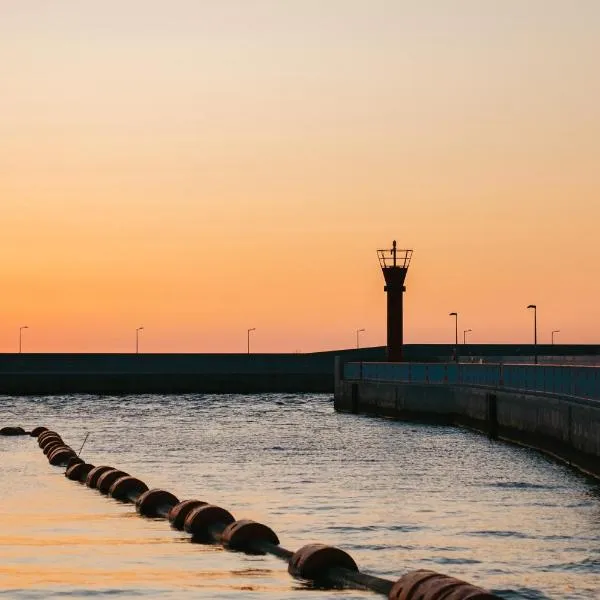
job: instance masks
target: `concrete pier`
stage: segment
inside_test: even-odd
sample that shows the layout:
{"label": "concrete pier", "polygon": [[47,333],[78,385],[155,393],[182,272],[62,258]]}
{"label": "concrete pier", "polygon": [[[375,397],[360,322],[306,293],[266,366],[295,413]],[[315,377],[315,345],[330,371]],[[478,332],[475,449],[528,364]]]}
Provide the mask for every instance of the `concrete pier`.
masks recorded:
{"label": "concrete pier", "polygon": [[600,367],[549,367],[519,364],[517,372],[509,365],[440,365],[363,363],[338,366],[334,408],[338,411],[373,414],[397,419],[449,424],[468,427],[486,434],[495,439],[501,439],[538,449],[596,477],[600,477]]}

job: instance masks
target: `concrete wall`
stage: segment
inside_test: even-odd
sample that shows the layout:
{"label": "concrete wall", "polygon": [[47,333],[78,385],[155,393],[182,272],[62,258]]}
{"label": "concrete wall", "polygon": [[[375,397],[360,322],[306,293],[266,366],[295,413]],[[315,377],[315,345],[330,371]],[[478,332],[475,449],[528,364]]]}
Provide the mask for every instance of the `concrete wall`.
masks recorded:
{"label": "concrete wall", "polygon": [[187,373],[191,374],[240,373],[256,374],[261,373],[326,373],[332,377],[332,387],[334,357],[339,354],[346,360],[371,360],[378,353],[373,353],[372,349],[298,354],[294,353],[260,354],[255,353],[223,354],[94,354],[90,353],[38,354],[33,353],[13,354],[0,354],[0,375],[17,373],[30,374],[38,373],[97,374],[174,374]]}
{"label": "concrete wall", "polygon": [[346,361],[382,359],[381,349],[367,349],[299,354],[26,354],[0,354],[0,394],[25,395],[80,393],[105,394],[161,393],[197,393],[332,392],[334,387],[334,356],[339,355]]}
{"label": "concrete wall", "polygon": [[338,411],[374,414],[398,419],[451,424],[469,427],[487,434],[491,437],[521,444],[541,450],[595,476],[600,478],[600,401],[571,399],[552,395],[485,388],[477,386],[442,384],[421,384],[348,380],[340,380],[336,386],[335,407]]}

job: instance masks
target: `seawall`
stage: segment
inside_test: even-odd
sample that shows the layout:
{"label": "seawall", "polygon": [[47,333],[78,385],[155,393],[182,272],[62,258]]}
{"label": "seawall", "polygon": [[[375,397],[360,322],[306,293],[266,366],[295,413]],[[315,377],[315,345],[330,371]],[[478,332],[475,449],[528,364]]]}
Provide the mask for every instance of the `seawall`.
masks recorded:
{"label": "seawall", "polygon": [[303,392],[332,393],[334,386],[334,359],[338,354],[346,360],[377,360],[381,355],[381,349],[367,349],[295,354],[0,354],[0,395],[44,395],[78,393],[98,394],[195,393],[266,393],[270,392],[293,393]]}
{"label": "seawall", "polygon": [[[45,353],[0,354],[0,394],[27,395],[81,393],[102,394],[173,393],[221,393],[308,392],[331,393],[334,389],[334,360],[337,355],[344,364],[359,361],[380,362],[386,359],[386,347],[374,347],[309,353],[233,354],[156,354]],[[439,364],[446,363],[455,346],[440,344],[410,344],[405,346],[405,359],[413,361],[425,361]],[[461,348],[461,355],[474,357],[513,356],[524,357],[533,352],[533,345],[467,345]],[[536,347],[539,355],[564,360],[571,358],[594,360],[600,355],[600,345]]]}
{"label": "seawall", "polygon": [[[538,449],[600,479],[600,401],[558,393],[541,392],[470,383],[451,383],[444,380],[433,382],[374,381],[358,377],[343,377],[339,366],[335,395],[335,407],[338,411],[369,414],[397,419],[448,424],[467,427],[481,432],[491,437]],[[541,368],[530,365],[531,369]]]}

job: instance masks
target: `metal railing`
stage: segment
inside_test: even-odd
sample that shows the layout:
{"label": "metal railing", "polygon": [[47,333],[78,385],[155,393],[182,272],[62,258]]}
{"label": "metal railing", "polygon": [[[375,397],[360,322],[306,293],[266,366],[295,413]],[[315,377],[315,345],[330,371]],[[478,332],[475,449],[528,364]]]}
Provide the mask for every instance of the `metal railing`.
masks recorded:
{"label": "metal railing", "polygon": [[344,379],[383,382],[465,385],[470,385],[554,394],[596,400],[600,400],[600,367],[588,366],[568,366],[508,364],[491,364],[445,363],[441,364],[415,363],[373,363],[345,363],[344,368]]}

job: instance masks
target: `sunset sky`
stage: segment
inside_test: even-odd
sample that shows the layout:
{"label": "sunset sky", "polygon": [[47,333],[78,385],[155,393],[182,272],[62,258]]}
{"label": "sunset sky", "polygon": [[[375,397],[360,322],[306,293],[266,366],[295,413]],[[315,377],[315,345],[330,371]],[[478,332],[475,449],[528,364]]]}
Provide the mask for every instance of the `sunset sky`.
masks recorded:
{"label": "sunset sky", "polygon": [[453,342],[453,311],[459,312],[459,330],[472,329],[471,342],[524,342],[532,339],[531,302],[538,305],[539,342],[549,342],[553,328],[564,343],[600,343],[600,3],[596,0],[0,0],[0,352],[16,351],[20,326],[27,325],[22,346],[26,352],[132,352],[136,327],[144,325],[139,347],[146,352],[245,352],[247,327],[255,327],[252,346],[256,352],[309,351],[353,346],[360,327],[362,346],[385,344],[385,296],[376,251],[392,243],[415,249],[405,297],[405,342]]}

